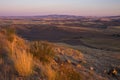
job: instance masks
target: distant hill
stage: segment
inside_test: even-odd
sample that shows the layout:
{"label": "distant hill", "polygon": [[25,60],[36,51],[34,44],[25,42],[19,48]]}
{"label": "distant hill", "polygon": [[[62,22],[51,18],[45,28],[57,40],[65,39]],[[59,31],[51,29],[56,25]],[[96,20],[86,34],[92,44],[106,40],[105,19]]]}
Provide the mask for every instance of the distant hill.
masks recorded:
{"label": "distant hill", "polygon": [[[65,18],[65,17],[68,18],[69,17],[69,18],[78,18],[79,17],[79,18],[89,17],[90,18],[91,17],[92,18],[92,17],[97,17],[97,16],[57,15],[57,14],[51,14],[51,15],[34,15],[34,16],[0,16],[0,17],[4,17],[5,18],[5,17],[10,17],[10,18],[18,18],[18,17],[20,18],[20,17],[23,17],[23,18],[26,17],[27,18],[27,17],[39,17],[39,18],[47,18],[47,17],[51,17],[51,18]],[[116,16],[103,16],[104,18],[106,17],[106,18],[115,18],[115,17],[120,17],[120,15],[116,15]],[[98,17],[99,17],[99,16]]]}
{"label": "distant hill", "polygon": [[80,16],[70,15],[39,15],[41,16],[37,15],[35,16],[1,16],[0,18],[8,18],[13,19],[20,18],[18,19],[22,18],[20,19],[25,18],[23,19],[27,18],[25,19],[32,18],[55,18],[53,19],[62,18],[84,18],[84,16]]}

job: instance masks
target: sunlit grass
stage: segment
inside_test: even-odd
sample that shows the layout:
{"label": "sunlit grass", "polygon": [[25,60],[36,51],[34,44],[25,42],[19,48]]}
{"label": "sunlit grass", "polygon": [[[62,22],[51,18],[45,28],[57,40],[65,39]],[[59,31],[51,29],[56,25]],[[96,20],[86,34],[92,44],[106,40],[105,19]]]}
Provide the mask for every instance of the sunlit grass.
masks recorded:
{"label": "sunlit grass", "polygon": [[46,62],[50,62],[50,60],[54,57],[54,53],[52,45],[51,45],[47,42],[33,41],[35,42],[31,42],[31,46],[30,51],[33,55],[34,57],[38,58],[41,62],[46,63]]}
{"label": "sunlit grass", "polygon": [[30,53],[26,53],[26,51],[21,52],[20,50],[17,50],[17,53],[13,53],[11,56],[12,60],[13,60],[14,64],[15,67],[17,72],[21,75],[24,76],[28,76],[32,73],[33,63],[33,59]]}

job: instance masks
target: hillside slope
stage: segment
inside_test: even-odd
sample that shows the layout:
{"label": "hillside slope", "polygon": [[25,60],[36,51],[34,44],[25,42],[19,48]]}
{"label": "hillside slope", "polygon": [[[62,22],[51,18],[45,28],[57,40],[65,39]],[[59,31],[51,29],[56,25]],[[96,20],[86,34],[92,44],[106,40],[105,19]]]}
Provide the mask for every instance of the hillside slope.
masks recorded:
{"label": "hillside slope", "polygon": [[10,29],[1,29],[0,32],[0,80],[108,80],[107,78],[103,78],[103,77],[95,73],[93,69],[92,68],[88,69],[84,67],[86,65],[86,61],[83,54],[80,52],[76,50],[69,48],[61,46],[44,41],[28,41],[21,38],[16,35],[15,36],[14,30]]}

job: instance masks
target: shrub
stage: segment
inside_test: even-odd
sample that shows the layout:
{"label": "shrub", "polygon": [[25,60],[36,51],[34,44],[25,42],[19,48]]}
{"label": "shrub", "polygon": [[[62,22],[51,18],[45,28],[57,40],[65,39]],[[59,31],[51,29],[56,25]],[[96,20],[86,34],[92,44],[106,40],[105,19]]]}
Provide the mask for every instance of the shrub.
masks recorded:
{"label": "shrub", "polygon": [[33,55],[34,57],[38,58],[41,62],[45,63],[46,62],[50,62],[50,60],[54,57],[54,53],[52,45],[47,42],[33,41],[35,42],[31,42],[31,46],[30,51]]}

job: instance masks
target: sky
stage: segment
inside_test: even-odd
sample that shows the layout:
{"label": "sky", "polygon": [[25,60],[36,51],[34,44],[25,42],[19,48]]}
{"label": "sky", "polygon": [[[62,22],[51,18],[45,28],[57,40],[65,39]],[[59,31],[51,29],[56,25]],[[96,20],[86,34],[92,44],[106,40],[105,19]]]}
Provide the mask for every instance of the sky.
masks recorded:
{"label": "sky", "polygon": [[59,14],[66,15],[71,15],[88,16],[111,16],[120,15],[120,0],[0,0],[0,16],[28,16],[43,15],[47,15],[56,14],[61,15]]}

